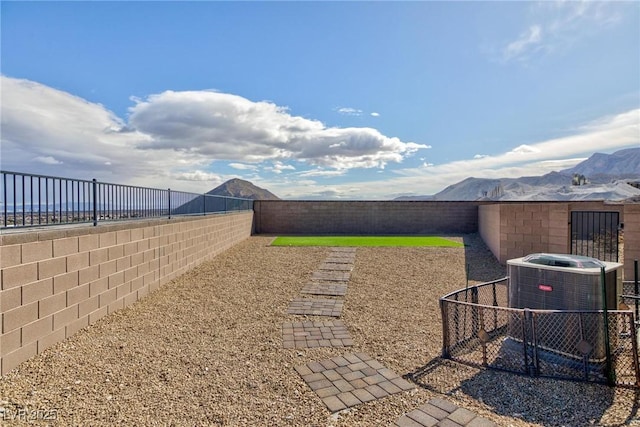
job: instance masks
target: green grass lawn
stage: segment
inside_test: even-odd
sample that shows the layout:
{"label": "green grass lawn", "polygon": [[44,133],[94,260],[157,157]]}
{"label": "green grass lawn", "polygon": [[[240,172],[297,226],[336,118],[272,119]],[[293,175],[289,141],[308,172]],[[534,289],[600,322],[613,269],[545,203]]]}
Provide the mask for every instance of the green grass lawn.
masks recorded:
{"label": "green grass lawn", "polygon": [[278,237],[270,244],[273,246],[340,246],[365,247],[464,247],[463,243],[456,242],[445,238],[432,236],[285,236]]}

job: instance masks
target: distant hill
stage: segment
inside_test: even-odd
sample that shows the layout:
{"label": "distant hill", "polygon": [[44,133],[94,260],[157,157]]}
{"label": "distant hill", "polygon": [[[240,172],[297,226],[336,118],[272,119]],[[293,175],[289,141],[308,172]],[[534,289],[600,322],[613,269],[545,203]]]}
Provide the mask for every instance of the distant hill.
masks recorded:
{"label": "distant hill", "polygon": [[259,187],[248,181],[236,178],[229,180],[217,187],[207,193],[211,195],[245,198],[257,200],[280,200],[280,198],[267,190]]}
{"label": "distant hill", "polygon": [[[240,179],[234,178],[209,191],[206,194],[214,196],[220,196],[258,200],[280,200],[277,196],[265,189],[256,186],[250,182]],[[202,211],[211,212],[224,211],[233,208],[234,203],[242,203],[242,201],[236,201],[219,197],[208,197],[203,201],[204,196],[201,195],[188,202],[183,204],[171,211],[175,214],[196,214],[204,212]]]}
{"label": "distant hill", "polygon": [[[447,187],[435,195],[423,196],[405,196],[394,200],[440,200],[444,201],[511,200],[545,201],[552,200],[634,200],[640,198],[640,148],[631,148],[608,154],[597,153],[572,168],[539,176],[495,179],[469,178]],[[574,176],[584,178],[583,185],[574,185]]]}
{"label": "distant hill", "polygon": [[640,177],[640,148],[633,148],[629,149],[621,150],[611,154],[596,153],[588,159],[569,169],[563,170],[563,173],[571,175],[575,173],[587,176],[607,175]]}

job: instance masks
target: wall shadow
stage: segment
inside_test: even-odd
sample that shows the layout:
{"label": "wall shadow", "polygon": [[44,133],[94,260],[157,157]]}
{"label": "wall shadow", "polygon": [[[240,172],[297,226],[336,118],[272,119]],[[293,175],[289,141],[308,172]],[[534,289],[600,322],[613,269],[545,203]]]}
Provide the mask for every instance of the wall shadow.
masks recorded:
{"label": "wall shadow", "polygon": [[506,266],[501,265],[497,259],[486,245],[478,233],[462,235],[465,251],[465,263],[468,267],[468,280],[471,282],[483,283],[502,278],[506,276]]}
{"label": "wall shadow", "polygon": [[[485,405],[496,414],[538,425],[553,426],[578,426],[597,425],[622,426],[639,421],[640,397],[640,390],[636,388],[615,388],[604,385],[534,377],[466,366],[453,361],[435,357],[425,365],[406,375],[405,378],[426,390],[445,395],[457,395],[461,393],[470,397]],[[610,408],[615,417],[607,413]],[[629,408],[628,400],[633,402]]]}

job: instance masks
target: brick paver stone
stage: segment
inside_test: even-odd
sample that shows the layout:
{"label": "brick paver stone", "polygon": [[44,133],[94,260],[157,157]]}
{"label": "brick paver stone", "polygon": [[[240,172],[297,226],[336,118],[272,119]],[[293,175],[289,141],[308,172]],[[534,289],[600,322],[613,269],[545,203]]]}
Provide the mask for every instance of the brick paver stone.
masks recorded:
{"label": "brick paver stone", "polygon": [[403,416],[398,419],[395,424],[398,427],[423,427],[423,425],[413,420],[404,414]]}
{"label": "brick paver stone", "polygon": [[306,294],[318,295],[339,296],[345,296],[347,289],[347,283],[327,282],[309,282],[302,288],[301,293]]}
{"label": "brick paver stone", "polygon": [[322,399],[326,397],[333,396],[340,394],[340,392],[335,386],[331,386],[326,388],[315,390],[316,394]]}
{"label": "brick paver stone", "polygon": [[420,407],[420,410],[435,418],[439,420],[441,420],[445,418],[449,415],[449,413],[435,406],[428,403]]}
{"label": "brick paver stone", "polygon": [[[285,322],[282,327],[283,339],[283,348],[335,347],[347,347],[353,345],[353,341],[350,336],[347,328],[343,322],[339,320],[334,321],[316,322]],[[326,364],[322,364],[324,369],[332,369],[338,366],[332,362]]]}
{"label": "brick paver stone", "polygon": [[340,264],[344,264],[353,266],[355,259],[355,257],[347,257],[335,256],[331,256],[327,258],[326,258],[324,262],[327,263]]}
{"label": "brick paver stone", "polygon": [[447,417],[460,425],[465,425],[475,418],[476,414],[464,408],[459,408]]}
{"label": "brick paver stone", "polygon": [[325,262],[319,266],[318,270],[325,271],[352,271],[353,269],[353,264]]}
{"label": "brick paver stone", "polygon": [[430,404],[439,408],[449,413],[451,413],[455,411],[455,410],[459,408],[454,404],[446,400],[439,398],[434,398],[429,401],[429,405]]}
{"label": "brick paver stone", "polygon": [[[475,413],[464,408],[460,408],[452,403],[443,399],[438,398],[434,398],[417,409],[406,414],[399,418],[395,424],[399,427],[425,426],[452,427],[498,427],[494,422],[478,416]],[[410,420],[416,424],[411,424]]]}
{"label": "brick paver stone", "polygon": [[438,423],[438,427],[465,427],[447,418],[443,420],[442,420]]}
{"label": "brick paver stone", "polygon": [[319,270],[321,271],[316,271],[312,273],[312,279],[316,280],[329,281],[344,282],[348,282],[350,278],[350,273],[342,271],[333,271]]}
{"label": "brick paver stone", "polygon": [[347,408],[347,407],[340,399],[335,396],[329,396],[322,399],[323,403],[328,407],[331,412],[336,412]]}
{"label": "brick paver stone", "polygon": [[493,422],[484,418],[480,417],[475,417],[472,421],[468,423],[466,427],[497,427],[497,425]]}
{"label": "brick paver stone", "polygon": [[324,299],[297,298],[292,300],[286,314],[312,315],[325,316],[340,317],[344,303],[344,300]]}
{"label": "brick paver stone", "polygon": [[[352,353],[316,362],[311,362],[301,367],[295,368],[298,373],[314,372],[314,374],[301,375],[303,379],[333,413],[347,407],[352,407],[360,404],[415,388],[414,386],[364,353]],[[319,370],[319,366],[336,367],[332,369]],[[316,374],[323,374],[324,379],[320,379]],[[380,367],[373,370],[372,365]],[[341,404],[337,403],[336,398]],[[380,372],[384,372],[383,376]]]}
{"label": "brick paver stone", "polygon": [[435,426],[439,420],[419,410],[415,410],[407,414],[408,417],[411,418],[423,426],[430,427]]}

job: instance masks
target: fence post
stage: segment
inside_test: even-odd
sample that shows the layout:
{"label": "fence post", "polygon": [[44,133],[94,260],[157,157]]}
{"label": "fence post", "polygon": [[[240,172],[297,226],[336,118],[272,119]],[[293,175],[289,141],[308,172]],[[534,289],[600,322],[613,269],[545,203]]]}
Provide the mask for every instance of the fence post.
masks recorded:
{"label": "fence post", "polygon": [[171,191],[169,187],[168,192],[168,219],[171,219]]}
{"label": "fence post", "polygon": [[[3,182],[3,188],[2,186],[3,192],[3,227],[7,227],[7,193],[6,189],[7,187],[6,183],[7,179],[6,177],[6,173],[2,172]],[[14,217],[15,217],[15,202],[13,205]],[[23,201],[23,213],[25,209],[24,204],[25,204]],[[14,199],[15,197],[15,191],[14,193]],[[15,219],[14,220],[14,225],[15,223]],[[23,219],[23,223],[24,225],[24,221]],[[23,179],[24,181],[24,176]]]}
{"label": "fence post", "polygon": [[[634,261],[634,295],[636,296],[640,296],[639,274],[638,267],[638,261],[636,258]],[[640,301],[639,299],[635,299],[635,319],[636,321],[640,321],[640,311],[639,309]]]}
{"label": "fence post", "polygon": [[478,306],[479,302],[478,288],[479,287],[475,286],[471,288],[471,301],[473,305],[472,310],[472,334],[477,335],[480,329],[479,314]]}
{"label": "fence post", "polygon": [[615,373],[612,366],[612,358],[611,354],[609,330],[608,311],[606,297],[605,267],[601,267],[601,274],[600,274],[603,310],[604,335],[605,345],[606,367],[607,385],[614,385],[616,380],[615,379]]}
{"label": "fence post", "polygon": [[97,188],[97,181],[95,178],[91,181],[93,182],[92,187],[93,185],[93,226],[97,226],[98,221],[97,218],[97,205],[98,201]]}
{"label": "fence post", "polygon": [[640,386],[640,369],[638,353],[638,343],[636,325],[633,316],[629,316],[630,328],[632,347],[632,351],[633,355],[634,365],[636,376],[636,386]]}
{"label": "fence post", "polygon": [[526,308],[521,312],[520,320],[521,318],[522,340],[523,348],[523,352],[524,370],[527,375],[532,376],[532,368],[529,362],[528,351],[528,346],[527,344],[528,340],[527,327],[527,323],[532,323],[531,318],[531,314],[530,309]]}
{"label": "fence post", "polygon": [[441,312],[443,328],[443,337],[442,354],[442,358],[446,359],[450,358],[449,347],[449,330],[448,311],[446,305],[446,301],[442,297],[439,301]]}

